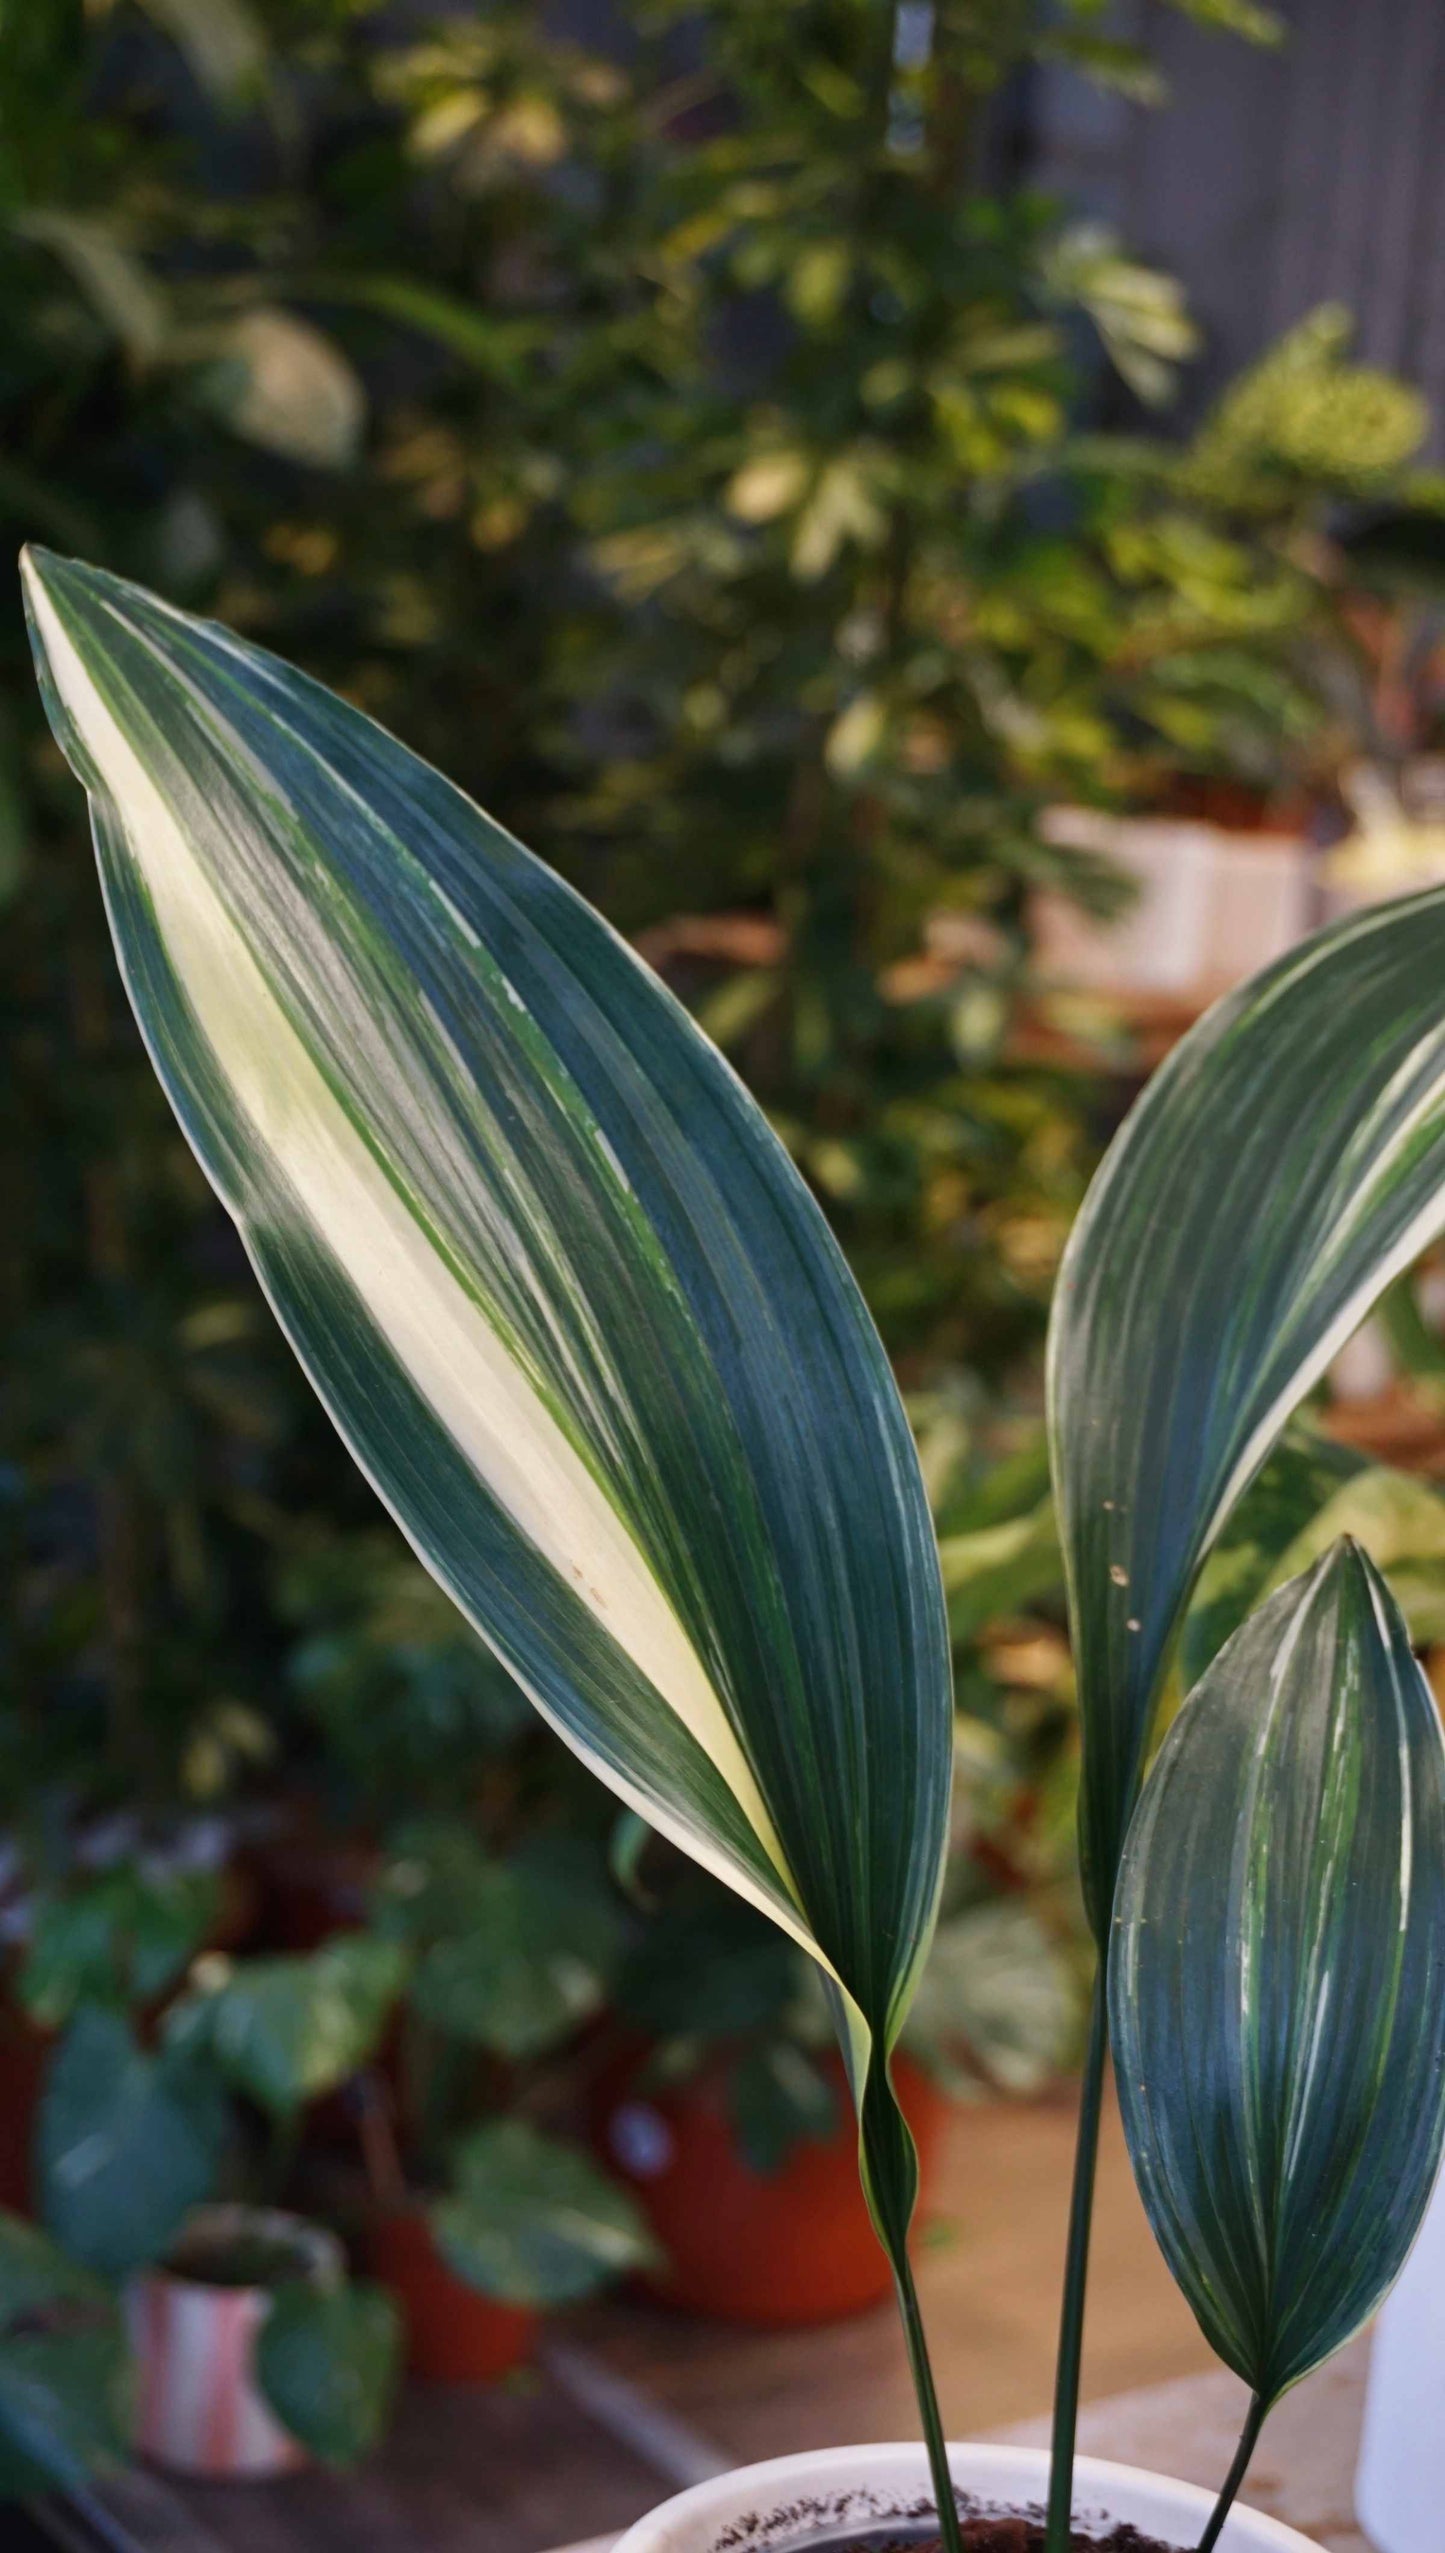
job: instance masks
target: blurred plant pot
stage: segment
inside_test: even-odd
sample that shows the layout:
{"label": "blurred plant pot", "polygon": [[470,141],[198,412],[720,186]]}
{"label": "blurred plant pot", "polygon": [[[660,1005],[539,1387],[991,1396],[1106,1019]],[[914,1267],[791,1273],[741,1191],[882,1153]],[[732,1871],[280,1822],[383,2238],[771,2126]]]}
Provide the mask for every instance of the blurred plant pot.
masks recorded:
{"label": "blurred plant pot", "polygon": [[1356,2514],[1379,2553],[1415,2553],[1439,2541],[1445,2497],[1445,2223],[1445,2178],[1442,2174],[1407,2264],[1380,2312],[1373,2337],[1356,2490]]}
{"label": "blurred plant pot", "polygon": [[1134,883],[1134,901],[1115,921],[1095,919],[1068,897],[1050,890],[1036,897],[1037,956],[1041,974],[1059,984],[1107,994],[1194,994],[1203,1000],[1239,982],[1298,943],[1319,918],[1312,849],[1304,834],[1239,827],[1177,816],[1137,818],[1069,808],[1050,809],[1041,828],[1053,844],[1104,859]]}
{"label": "blurred plant pot", "polygon": [[[806,2553],[807,2548],[890,2534],[907,2536],[935,2506],[924,2448],[910,2443],[815,2450],[732,2471],[694,2486],[639,2520],[620,2540],[615,2553],[723,2553],[744,2543],[759,2553]],[[1137,2469],[1082,2456],[1075,2467],[1075,2508],[1090,2539],[1118,2544],[1196,2546],[1213,2507],[1213,2492]],[[959,2502],[988,2515],[1037,2515],[1048,2492],[1049,2451],[1038,2447],[949,2445],[947,2457]],[[1319,2553],[1311,2541],[1276,2520],[1236,2503],[1220,2536],[1220,2553]],[[1025,2529],[1015,2521],[999,2533],[1023,2541]],[[1412,2553],[1439,2539],[1415,2538]]]}
{"label": "blurred plant pot", "polygon": [[[841,2061],[831,2051],[823,2066],[837,2093],[837,2123],[827,2136],[801,2138],[778,2171],[764,2175],[739,2148],[731,2114],[728,2059],[719,2057],[679,2083],[648,2084],[640,2061],[604,2092],[599,2129],[605,2158],[636,2192],[670,2266],[644,2280],[650,2293],[689,2310],[763,2329],[817,2324],[848,2316],[878,2304],[891,2293],[891,2275],[859,2187],[856,2128]],[[896,2055],[893,2076],[919,2151],[922,2203],[928,2202],[950,2103],[933,2079],[906,2055]]]}
{"label": "blurred plant pot", "polygon": [[369,2249],[373,2274],[394,2294],[404,2314],[407,2334],[407,2362],[412,2374],[429,2381],[482,2384],[493,2382],[525,2363],[533,2353],[540,2325],[540,2315],[528,2308],[511,2306],[481,2294],[452,2271],[435,2245],[423,2206],[418,2204],[378,2213],[372,2221]]}
{"label": "blurred plant pot", "polygon": [[329,2285],[344,2276],[343,2249],[332,2234],[283,2211],[219,2204],[195,2211],[168,2264],[130,2281],[126,2297],[127,2324],[139,2374],[135,2444],[141,2453],[173,2471],[210,2478],[263,2479],[294,2470],[310,2461],[304,2449],[278,2422],[262,2396],[255,2374],[256,2343],[279,2281],[290,2275]]}

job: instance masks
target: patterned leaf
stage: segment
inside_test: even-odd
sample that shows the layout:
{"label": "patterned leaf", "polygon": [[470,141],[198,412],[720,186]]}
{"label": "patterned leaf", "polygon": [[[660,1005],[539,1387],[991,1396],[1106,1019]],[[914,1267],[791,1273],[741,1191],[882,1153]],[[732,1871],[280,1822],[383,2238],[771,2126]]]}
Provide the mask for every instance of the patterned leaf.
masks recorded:
{"label": "patterned leaf", "polygon": [[[127,984],[157,1067],[192,1145],[237,1221],[279,1318],[344,1436],[428,1565],[556,1727],[632,1807],[727,1879],[818,1955],[837,1983],[860,2100],[872,2046],[896,2036],[931,1928],[944,1845],[951,1737],[947,1637],[930,1522],[907,1426],[876,1334],[820,1214],[741,1085],[664,989],[580,899],[448,784],[360,714],[270,657],[101,573],[39,555],[27,567],[37,657],[56,733],[90,792],[103,881]],[[899,2244],[912,2195],[912,2152],[877,2072],[869,2112],[875,2199]]]}
{"label": "patterned leaf", "polygon": [[1396,2276],[1424,2211],[1445,2136],[1445,1749],[1436,1710],[1387,1587],[1359,1546],[1343,1540],[1309,1572],[1269,1599],[1228,1642],[1169,1732],[1130,1830],[1120,1874],[1109,1995],[1120,2100],[1137,2179],[1159,2242],[1209,2341],[1266,2406],[1356,2331]]}
{"label": "patterned leaf", "polygon": [[1091,1917],[1101,1940],[1107,1931],[1115,1872],[1174,1638],[1202,1559],[1296,1405],[1382,1290],[1445,1224],[1445,889],[1366,911],[1316,937],[1216,1006],[1179,1046],[1132,1111],[1095,1181],[1064,1258],[1050,1338],[1050,1426],[1084,1728],[1081,1844]]}

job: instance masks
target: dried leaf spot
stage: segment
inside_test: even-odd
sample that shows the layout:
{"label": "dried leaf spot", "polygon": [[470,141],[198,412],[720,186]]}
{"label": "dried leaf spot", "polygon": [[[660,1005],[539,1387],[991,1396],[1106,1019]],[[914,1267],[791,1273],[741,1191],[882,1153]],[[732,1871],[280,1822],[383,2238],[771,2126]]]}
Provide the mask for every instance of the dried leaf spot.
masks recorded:
{"label": "dried leaf spot", "polygon": [[1120,1563],[1111,1564],[1109,1573],[1111,1580],[1116,1586],[1123,1587],[1128,1584],[1128,1573]]}

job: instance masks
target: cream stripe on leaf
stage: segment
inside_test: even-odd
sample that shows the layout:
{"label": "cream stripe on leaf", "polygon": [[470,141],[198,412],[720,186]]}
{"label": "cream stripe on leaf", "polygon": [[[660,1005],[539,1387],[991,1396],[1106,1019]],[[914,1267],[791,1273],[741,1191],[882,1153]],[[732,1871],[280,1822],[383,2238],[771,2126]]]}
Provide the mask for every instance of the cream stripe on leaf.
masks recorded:
{"label": "cream stripe on leaf", "polygon": [[1120,1848],[1142,1771],[1177,1630],[1204,1556],[1301,1399],[1382,1291],[1445,1226],[1445,888],[1354,916],[1308,942],[1210,1010],[1152,1080],[1118,1134],[1071,1236],[1056,1295],[1049,1345],[1050,1430],[1083,1724],[1081,1848],[1091,1916],[1100,1939],[1106,1935]]}
{"label": "cream stripe on leaf", "polygon": [[[822,1218],[742,1085],[663,988],[579,897],[443,780],[362,715],[271,657],[102,573],[39,555],[26,582],[41,679],[58,737],[90,792],[102,878],[126,982],[154,1060],[193,1146],[238,1223],[280,1319],[349,1444],[429,1566],[563,1734],[632,1805],[781,1920],[832,1972],[861,2100],[871,2044],[894,2039],[932,1926],[945,1836],[951,1720],[946,1631],[930,1522],[909,1434],[879,1342]],[[872,2141],[893,2186],[873,2198],[897,2234],[911,2200],[911,2152],[885,2122]]]}

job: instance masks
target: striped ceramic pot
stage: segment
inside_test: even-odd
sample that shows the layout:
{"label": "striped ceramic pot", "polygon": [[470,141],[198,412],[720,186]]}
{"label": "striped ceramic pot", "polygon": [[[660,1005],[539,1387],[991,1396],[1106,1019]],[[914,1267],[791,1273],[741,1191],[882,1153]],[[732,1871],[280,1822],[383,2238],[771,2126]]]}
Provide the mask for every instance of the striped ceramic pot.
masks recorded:
{"label": "striped ceramic pot", "polygon": [[334,2236],[285,2212],[220,2204],[195,2211],[167,2264],[131,2281],[126,2297],[127,2321],[138,2373],[135,2443],[141,2453],[178,2473],[215,2478],[268,2478],[305,2464],[306,2452],[276,2420],[261,2394],[255,2372],[256,2343],[274,2298],[272,2284],[246,2283],[234,2266],[249,2257],[275,2262],[280,2272],[329,2285],[344,2275],[344,2256]]}

